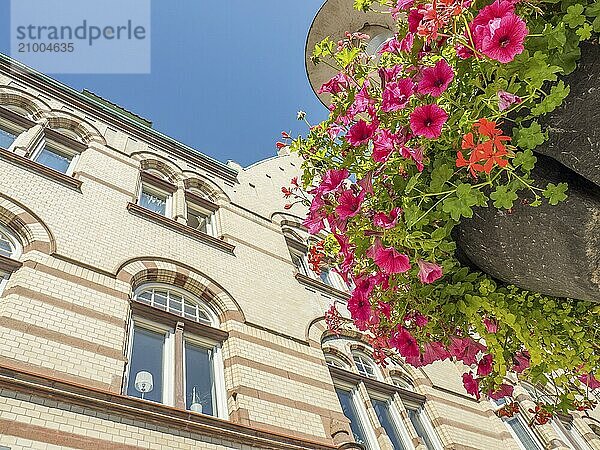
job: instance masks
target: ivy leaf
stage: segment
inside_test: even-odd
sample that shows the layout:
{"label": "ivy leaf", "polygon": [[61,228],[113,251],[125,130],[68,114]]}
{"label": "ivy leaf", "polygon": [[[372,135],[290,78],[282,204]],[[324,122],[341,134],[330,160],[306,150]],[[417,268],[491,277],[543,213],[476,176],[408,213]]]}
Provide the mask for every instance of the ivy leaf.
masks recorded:
{"label": "ivy leaf", "polygon": [[375,0],[354,0],[354,9],[365,12],[369,10],[374,1]]}
{"label": "ivy leaf", "polygon": [[448,164],[443,164],[432,170],[431,177],[430,187],[432,191],[440,191],[446,182],[451,179],[451,178],[454,173],[454,169]]}
{"label": "ivy leaf", "polygon": [[533,149],[544,142],[547,138],[545,134],[541,131],[541,127],[537,121],[534,121],[529,127],[525,127],[518,129],[517,145],[524,149]]}
{"label": "ivy leaf", "polygon": [[480,197],[477,190],[474,190],[470,184],[462,183],[456,187],[456,197],[447,198],[443,203],[442,210],[450,215],[453,220],[459,220],[461,216],[470,218],[474,215],[471,207],[480,203]]}
{"label": "ivy leaf", "polygon": [[556,205],[560,202],[565,200],[568,196],[564,193],[568,190],[568,185],[565,183],[559,183],[557,186],[552,183],[548,183],[546,190],[543,191],[542,195],[547,198],[550,205]]}
{"label": "ivy leaf", "polygon": [[334,48],[334,44],[332,40],[328,37],[327,37],[316,44],[313,53],[313,58],[318,58],[322,56],[327,56],[333,53]]}
{"label": "ivy leaf", "polygon": [[584,23],[582,27],[578,28],[575,32],[579,37],[581,41],[585,40],[590,39],[592,34],[591,33],[593,29],[591,25],[587,23]]}
{"label": "ivy leaf", "polygon": [[558,26],[553,28],[551,24],[546,24],[542,34],[547,38],[547,49],[561,48],[565,45],[567,40],[565,32],[564,24],[562,21]]}
{"label": "ivy leaf", "polygon": [[539,103],[533,108],[532,107],[531,113],[535,116],[537,116],[551,112],[563,102],[564,98],[566,98],[570,92],[570,86],[565,86],[564,81],[561,80],[558,84],[552,87],[550,93]]}
{"label": "ivy leaf", "polygon": [[521,166],[523,170],[528,172],[532,170],[537,162],[537,158],[533,154],[533,152],[529,149],[522,152],[518,152],[513,160],[515,167]]}
{"label": "ivy leaf", "polygon": [[503,208],[508,209],[512,208],[514,202],[518,197],[514,191],[510,190],[508,186],[504,185],[499,185],[493,193],[490,194],[490,198],[494,201],[493,205],[498,209]]}
{"label": "ivy leaf", "polygon": [[345,48],[339,52],[335,54],[335,58],[342,67],[346,67],[354,61],[360,52],[360,49],[355,47],[351,49]]}
{"label": "ivy leaf", "polygon": [[567,8],[567,13],[563,19],[566,24],[571,28],[576,28],[584,24],[586,20],[585,16],[583,14],[584,9],[583,5],[577,3]]}

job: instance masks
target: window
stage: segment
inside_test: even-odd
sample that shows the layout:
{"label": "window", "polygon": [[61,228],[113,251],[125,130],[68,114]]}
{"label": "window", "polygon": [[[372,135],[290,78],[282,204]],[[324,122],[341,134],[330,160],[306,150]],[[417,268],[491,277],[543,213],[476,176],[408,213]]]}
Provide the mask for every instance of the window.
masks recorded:
{"label": "window", "polygon": [[435,437],[435,433],[422,407],[417,407],[407,406],[407,410],[409,418],[417,434],[424,442],[427,450],[435,450],[442,447],[441,446]]}
{"label": "window", "polygon": [[353,359],[359,374],[368,378],[375,379],[379,378],[377,374],[378,371],[371,359],[364,355],[360,353],[353,353]]}
{"label": "window", "polygon": [[6,128],[2,127],[0,127],[0,147],[8,150],[16,138],[16,134],[12,131],[10,131]]}
{"label": "window", "polygon": [[415,390],[414,389],[414,387],[412,383],[403,377],[397,376],[393,376],[392,379],[392,383],[396,386],[403,389],[411,391]]}
{"label": "window", "polygon": [[17,246],[15,240],[11,237],[9,233],[2,228],[0,228],[0,255],[9,258],[16,258],[17,252]]}
{"label": "window", "polygon": [[168,209],[168,205],[170,198],[168,194],[157,189],[147,185],[143,185],[138,204],[142,207],[161,215],[166,216]]}
{"label": "window", "polygon": [[45,166],[64,174],[70,175],[72,172],[72,167],[75,157],[75,155],[57,147],[51,147],[46,145],[34,156],[34,161],[35,161]]}
{"label": "window", "polygon": [[163,287],[144,287],[140,292],[136,294],[136,300],[158,309],[164,310],[182,317],[211,326],[214,322],[211,312],[203,305],[193,300],[183,292]]}
{"label": "window", "polygon": [[369,440],[368,441],[365,425],[365,413],[361,414],[359,411],[360,406],[352,389],[336,388],[336,392],[344,415],[350,420],[350,427],[355,441],[366,446],[368,449],[371,448],[368,444]]}
{"label": "window", "polygon": [[[0,256],[6,258],[10,258],[11,260],[15,260],[19,258],[21,253],[21,247],[17,240],[13,238],[11,234],[7,230],[0,226]],[[15,270],[19,267],[20,263],[13,261],[8,261],[8,263],[4,263],[0,269],[0,293],[1,295],[8,281],[11,272]]]}
{"label": "window", "polygon": [[[538,438],[524,421],[520,413],[515,415],[516,416],[501,419],[504,421],[513,437],[517,442],[521,450],[542,450],[543,446]],[[496,410],[504,406],[508,401],[504,398],[497,400],[490,400]]]}
{"label": "window", "polygon": [[339,367],[337,368],[347,369],[347,364],[341,359],[333,355],[327,354],[325,356],[325,360],[328,366]]}
{"label": "window", "polygon": [[125,375],[125,393],[130,396],[212,416],[227,418],[227,410],[223,378],[224,378],[221,350],[221,343],[228,334],[216,328],[217,320],[207,307],[190,295],[171,288],[157,286],[144,288],[135,297],[135,301],[132,305],[133,315],[133,323],[129,346],[130,350],[129,362]]}
{"label": "window", "polygon": [[210,201],[205,199],[200,191],[192,187],[193,191],[186,191],[185,195],[187,208],[187,226],[188,226],[208,235],[215,236],[217,233],[214,217],[218,206]]}
{"label": "window", "polygon": [[589,450],[590,448],[585,441],[583,437],[571,422],[561,420],[557,418],[552,420],[552,425],[555,430],[559,436],[562,442],[567,445],[570,449],[575,450]]}
{"label": "window", "polygon": [[390,401],[381,400],[372,398],[371,401],[378,419],[392,443],[395,450],[408,450],[409,447],[406,446],[405,442],[409,441],[408,435],[404,431],[404,438],[398,426],[399,421],[394,418],[395,413],[392,409],[393,407]]}
{"label": "window", "polygon": [[[298,272],[303,275],[319,281],[335,289],[342,291],[347,291],[348,287],[340,275],[330,268],[325,266],[321,268],[320,273],[318,274],[310,269],[306,254],[306,247],[303,252],[297,248],[289,247],[291,259]],[[302,246],[302,244],[292,244],[296,246]]]}

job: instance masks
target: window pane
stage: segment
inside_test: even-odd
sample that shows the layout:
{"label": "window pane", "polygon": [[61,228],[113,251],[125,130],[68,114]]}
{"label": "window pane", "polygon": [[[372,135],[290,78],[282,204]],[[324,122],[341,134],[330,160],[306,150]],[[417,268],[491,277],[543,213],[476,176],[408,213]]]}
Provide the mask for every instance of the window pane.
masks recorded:
{"label": "window pane", "polygon": [[45,147],[36,158],[36,162],[62,173],[66,173],[69,167],[72,157],[64,154],[55,150]]}
{"label": "window pane", "polygon": [[10,146],[14,141],[16,137],[14,134],[8,131],[4,130],[0,128],[0,147],[5,148],[3,149],[8,149]]}
{"label": "window pane", "polygon": [[358,372],[362,375],[369,378],[376,379],[377,377],[373,367],[369,360],[368,360],[361,355],[355,354],[353,358],[357,368]]}
{"label": "window pane", "polygon": [[525,427],[525,426],[518,417],[514,417],[506,421],[514,432],[523,446],[527,450],[541,450],[541,448],[534,439]]}
{"label": "window pane", "polygon": [[166,215],[166,198],[162,198],[156,195],[150,193],[146,191],[143,191],[140,197],[139,204],[140,206],[162,215]]}
{"label": "window pane", "polygon": [[188,226],[205,233],[208,233],[209,216],[203,214],[191,209],[188,209]]}
{"label": "window pane", "polygon": [[395,423],[392,417],[388,402],[379,400],[371,399],[375,411],[380,423],[393,444],[395,450],[406,450],[406,448],[403,444],[402,439]]}
{"label": "window pane", "polygon": [[420,415],[422,411],[415,409],[408,409],[408,414],[412,424],[416,431],[418,436],[422,438],[425,443],[427,450],[436,450],[422,422]]}
{"label": "window pane", "polygon": [[12,244],[4,234],[0,231],[0,255],[7,257],[11,257],[14,252],[14,249]]}
{"label": "window pane", "polygon": [[144,371],[148,372],[152,375],[153,381],[153,389],[149,392],[145,393],[143,398],[157,402],[162,402],[163,392],[163,354],[165,339],[166,335],[137,327],[134,330],[133,346],[130,364],[127,395],[135,397],[141,398],[142,394],[136,390],[135,385],[136,376],[139,372]]}
{"label": "window pane", "polygon": [[350,425],[355,441],[368,447],[366,436],[363,426],[359,418],[358,412],[354,403],[351,392],[337,388],[336,391],[343,413],[350,421]]}
{"label": "window pane", "polygon": [[211,350],[209,349],[186,342],[185,344],[186,404],[187,409],[209,415],[214,415],[214,379],[212,365]]}

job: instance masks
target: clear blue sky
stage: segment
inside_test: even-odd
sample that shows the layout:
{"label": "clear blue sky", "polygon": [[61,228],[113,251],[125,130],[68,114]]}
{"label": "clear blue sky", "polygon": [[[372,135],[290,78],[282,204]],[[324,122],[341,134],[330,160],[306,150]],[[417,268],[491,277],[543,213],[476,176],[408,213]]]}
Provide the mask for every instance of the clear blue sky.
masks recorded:
{"label": "clear blue sky", "polygon": [[[152,72],[148,75],[49,75],[78,90],[86,88],[154,122],[154,128],[222,161],[233,159],[245,166],[275,154],[275,144],[282,130],[305,133],[306,129],[295,117],[299,109],[306,111],[313,124],[323,119],[327,112],[314,95],[306,78],[303,55],[306,35],[311,22],[323,0],[229,0],[222,2],[210,2],[206,0],[152,0]],[[9,0],[0,0],[0,52],[9,53]]]}

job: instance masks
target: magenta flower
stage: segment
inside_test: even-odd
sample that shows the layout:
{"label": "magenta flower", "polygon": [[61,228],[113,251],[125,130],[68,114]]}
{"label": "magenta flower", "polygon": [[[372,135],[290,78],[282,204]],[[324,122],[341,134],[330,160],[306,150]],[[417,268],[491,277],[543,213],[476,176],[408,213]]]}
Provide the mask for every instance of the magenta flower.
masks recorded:
{"label": "magenta flower", "polygon": [[380,129],[376,134],[373,140],[373,149],[372,156],[374,161],[382,163],[385,163],[388,159],[391,153],[395,150],[396,146],[399,142],[399,138],[386,129]]}
{"label": "magenta flower", "polygon": [[386,41],[377,52],[378,54],[389,53],[397,53],[400,51],[401,47],[400,43],[395,37]]}
{"label": "magenta flower", "polygon": [[585,375],[580,375],[578,378],[583,384],[587,386],[591,389],[596,389],[600,388],[600,381],[595,378],[594,375],[590,374],[583,374]]}
{"label": "magenta flower", "polygon": [[448,118],[448,114],[440,107],[434,104],[425,105],[416,107],[410,116],[410,127],[413,133],[417,135],[432,139],[438,138],[441,134],[442,128]]}
{"label": "magenta flower", "polygon": [[509,108],[513,104],[518,104],[522,102],[522,99],[518,96],[502,90],[499,90],[497,93],[500,111],[503,111]]}
{"label": "magenta flower", "polygon": [[396,111],[403,109],[407,106],[414,91],[414,83],[409,78],[403,78],[396,82],[388,82],[382,94],[381,110],[385,112]]}
{"label": "magenta flower", "polygon": [[412,33],[407,33],[407,34],[400,42],[400,47],[399,45],[400,51],[402,51],[408,53],[412,51],[413,46],[414,42],[414,34]]}
{"label": "magenta flower", "polygon": [[340,220],[345,220],[358,214],[365,195],[365,191],[361,191],[358,195],[355,196],[353,190],[346,190],[340,195],[339,200],[339,204],[335,210]]}
{"label": "magenta flower", "polygon": [[471,29],[473,33],[478,34],[483,30],[478,27],[488,27],[490,23],[496,19],[500,19],[506,15],[514,12],[514,4],[507,0],[498,1],[500,0],[496,0],[481,9],[471,24]]}
{"label": "magenta flower", "polygon": [[417,357],[420,355],[419,347],[415,338],[404,328],[399,326],[396,332],[392,336],[389,340],[390,346],[397,349],[400,354],[401,355],[406,358]]}
{"label": "magenta flower", "polygon": [[414,315],[414,322],[416,326],[421,328],[426,326],[427,325],[429,321],[427,317],[418,312],[417,311]]}
{"label": "magenta flower", "polygon": [[372,250],[373,259],[376,265],[386,274],[390,274],[403,273],[411,269],[410,261],[407,255],[399,253],[396,249],[392,247],[386,248],[382,247],[381,242],[377,240],[371,250]]}
{"label": "magenta flower", "polygon": [[422,72],[422,78],[418,85],[417,91],[421,94],[429,94],[435,97],[439,97],[448,87],[454,78],[454,71],[446,61],[443,59],[438,61],[434,67],[425,68]]}
{"label": "magenta flower", "polygon": [[390,9],[391,14],[393,19],[396,20],[399,15],[401,11],[410,9],[410,7],[414,4],[414,0],[398,0],[395,7],[391,8]]}
{"label": "magenta flower", "polygon": [[477,354],[486,350],[485,346],[475,341],[469,337],[464,338],[452,338],[449,350],[450,354],[458,360],[463,361],[464,364],[469,366],[477,363]]}
{"label": "magenta flower", "polygon": [[422,358],[422,364],[427,365],[432,363],[438,361],[444,360],[450,358],[450,354],[444,345],[440,342],[431,342],[424,345],[424,352]]}
{"label": "magenta flower", "polygon": [[514,359],[515,363],[512,370],[517,373],[521,373],[530,367],[530,360],[529,353],[525,350],[515,353]]}
{"label": "magenta flower", "polygon": [[317,93],[319,94],[324,93],[328,93],[335,94],[340,92],[348,88],[349,84],[347,76],[343,73],[340,72],[327,82],[321,86]]}
{"label": "magenta flower", "polygon": [[308,230],[309,234],[315,235],[317,234],[325,228],[324,226],[323,219],[319,217],[313,217],[308,216],[302,223]]}
{"label": "magenta flower", "polygon": [[492,398],[490,399],[498,400],[504,397],[511,397],[513,394],[514,390],[514,386],[502,383],[497,391],[488,391],[488,397]]}
{"label": "magenta flower", "polygon": [[420,24],[421,20],[423,19],[424,15],[416,9],[412,9],[409,13],[407,19],[409,27],[409,32],[412,33],[416,33]]}
{"label": "magenta flower", "polygon": [[368,89],[369,87],[369,82],[367,79],[360,90],[356,95],[353,103],[348,110],[348,116],[354,117],[356,114],[367,111],[368,107],[374,103],[374,101],[369,95]]}
{"label": "magenta flower", "polygon": [[397,65],[390,68],[380,68],[378,72],[383,84],[387,83],[394,80],[401,71],[402,71],[403,67],[402,65]]}
{"label": "magenta flower", "polygon": [[472,372],[462,374],[463,384],[468,394],[475,396],[478,400],[480,399],[479,384],[479,380],[474,378]]}
{"label": "magenta flower", "polygon": [[485,318],[483,321],[485,326],[488,333],[492,333],[493,334],[497,332],[498,328],[498,324],[494,321],[488,318]]}
{"label": "magenta flower", "polygon": [[338,170],[334,169],[329,169],[324,174],[320,184],[317,188],[309,192],[311,193],[324,195],[335,191],[339,188],[342,183],[349,175],[349,171],[346,169],[342,169]]}
{"label": "magenta flower", "polygon": [[438,279],[442,277],[442,269],[439,265],[419,259],[417,262],[419,269],[418,277],[422,284],[430,284],[434,282]]}
{"label": "magenta flower", "polygon": [[397,223],[398,218],[402,211],[402,208],[396,207],[390,211],[389,215],[384,214],[386,213],[380,212],[376,213],[373,218],[373,224],[378,227],[385,229],[391,229],[395,227]]}
{"label": "magenta flower", "polygon": [[484,34],[481,41],[480,48],[481,52],[490,58],[498,61],[502,63],[507,63],[512,61],[516,55],[522,53],[524,49],[523,43],[528,33],[528,30],[525,23],[521,18],[514,14],[508,14],[499,19],[494,19],[488,27],[489,31]]}
{"label": "magenta flower", "polygon": [[348,300],[347,307],[352,317],[356,324],[359,329],[364,329],[366,324],[372,316],[372,312],[371,305],[368,298],[358,295],[357,297],[353,294]]}
{"label": "magenta flower", "polygon": [[356,147],[361,145],[365,143],[371,139],[378,125],[375,121],[370,124],[368,124],[362,119],[355,124],[351,127],[346,135],[346,139],[352,146]]}
{"label": "magenta flower", "polygon": [[493,366],[493,356],[490,354],[485,354],[477,364],[477,375],[480,377],[484,377],[488,375],[492,372]]}

